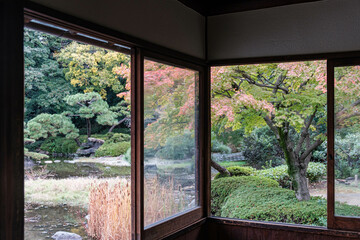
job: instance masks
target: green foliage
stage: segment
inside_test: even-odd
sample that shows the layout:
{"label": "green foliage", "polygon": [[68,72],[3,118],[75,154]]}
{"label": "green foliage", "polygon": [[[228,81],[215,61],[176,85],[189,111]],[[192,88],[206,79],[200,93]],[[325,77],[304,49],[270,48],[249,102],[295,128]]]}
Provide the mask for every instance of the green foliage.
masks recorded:
{"label": "green foliage", "polygon": [[106,139],[105,139],[107,143],[115,143],[127,141],[128,143],[131,139],[131,136],[129,134],[119,133],[110,133],[106,134]]}
{"label": "green foliage", "polygon": [[215,134],[212,134],[211,137],[211,152],[214,153],[218,153],[227,154],[231,153],[231,148],[227,146],[221,142],[217,139],[215,138]]}
{"label": "green foliage", "polygon": [[[255,172],[254,175],[259,176],[270,178],[278,182],[281,186],[285,188],[289,188],[290,187],[290,183],[291,181],[288,173],[288,169],[287,165],[282,165],[277,167],[261,170]],[[322,177],[326,175],[326,173],[327,169],[325,164],[320,163],[310,162],[307,171],[306,176],[309,180],[310,182],[314,182],[319,181]]]}
{"label": "green foliage", "polygon": [[275,181],[268,178],[253,176],[243,176],[239,177],[221,178],[211,181],[211,211],[214,215],[219,216],[221,214],[220,210],[224,202],[226,197],[232,194],[238,187],[243,186],[250,186],[259,187],[261,186],[265,188],[274,187],[278,187],[278,183]]}
{"label": "green foliage", "polygon": [[280,165],[284,163],[284,155],[274,134],[267,126],[262,128],[255,128],[251,133],[246,135],[242,138],[240,150],[242,151],[246,161],[248,165],[259,169],[271,161],[272,167]]}
{"label": "green foliage", "polygon": [[27,129],[29,137],[36,140],[39,139],[45,139],[52,136],[62,135],[69,139],[76,139],[79,135],[78,133],[79,131],[71,121],[70,119],[63,115],[59,114],[44,114],[40,114],[35,117],[29,121],[27,125]]}
{"label": "green foliage", "polygon": [[67,106],[63,100],[65,96],[75,93],[77,91],[66,81],[61,67],[53,56],[55,52],[70,43],[70,40],[61,38],[41,32],[24,28],[24,58],[25,92],[25,122],[26,122],[42,113],[57,114],[67,109]]}
{"label": "green foliage", "polygon": [[129,71],[130,57],[125,54],[90,45],[73,42],[56,54],[57,59],[65,69],[65,77],[73,86],[81,89],[85,92],[98,92],[104,99],[110,90],[116,93],[119,93],[125,90],[125,84],[127,76],[127,72]]}
{"label": "green foliage", "polygon": [[129,163],[131,163],[131,146],[126,152],[124,156],[124,160],[128,162]]}
{"label": "green foliage", "polygon": [[358,141],[360,138],[360,134],[357,127],[353,129],[349,129],[346,133],[344,129],[336,135],[335,140],[336,138],[335,145],[335,151],[336,156],[335,161],[335,178],[343,178],[352,177],[357,174],[360,174],[360,142]]}
{"label": "green foliage", "polygon": [[319,197],[312,197],[310,201],[298,201],[295,196],[295,192],[290,190],[274,187],[269,187],[249,186],[245,184],[240,186],[227,197],[221,208],[220,216],[225,217],[264,221],[270,221],[292,223],[314,225],[320,225],[324,224],[323,218],[326,218],[327,207],[326,200],[322,199]]}
{"label": "green foliage", "polygon": [[130,142],[108,142],[110,143],[105,142],[102,146],[99,147],[95,153],[95,157],[100,157],[107,156],[116,157],[126,153],[126,152],[130,147],[131,146]]}
{"label": "green foliage", "polygon": [[48,155],[35,152],[31,152],[26,148],[24,148],[24,156],[34,160],[38,161],[49,158],[49,156]]}
{"label": "green foliage", "polygon": [[235,166],[241,166],[246,165],[246,162],[244,161],[222,161],[217,163],[219,164],[223,167],[227,167],[226,168],[228,167]]}
{"label": "green foliage", "polygon": [[176,136],[172,136],[168,137],[166,141],[165,146],[156,152],[155,156],[159,158],[166,159],[170,159],[179,160],[188,158],[192,157],[195,153],[195,140],[192,132],[186,131],[184,134]]}
{"label": "green foliage", "polygon": [[76,140],[71,139],[67,139],[62,137],[49,137],[44,141],[40,147],[41,150],[46,151],[50,153],[57,153],[68,154],[75,153],[79,147],[75,141]]}
{"label": "green foliage", "polygon": [[[254,174],[255,170],[254,168],[250,167],[230,166],[232,167],[228,167],[227,170],[230,172],[231,176],[231,177],[238,176],[249,176],[253,174]],[[214,180],[215,179],[226,177],[230,177],[226,174],[219,173],[215,176]]]}

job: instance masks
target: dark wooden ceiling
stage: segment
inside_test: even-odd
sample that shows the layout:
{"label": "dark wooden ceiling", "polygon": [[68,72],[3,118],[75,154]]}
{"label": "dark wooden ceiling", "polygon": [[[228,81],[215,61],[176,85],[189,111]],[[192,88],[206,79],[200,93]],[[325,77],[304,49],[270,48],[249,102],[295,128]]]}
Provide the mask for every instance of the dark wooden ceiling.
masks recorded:
{"label": "dark wooden ceiling", "polygon": [[199,13],[204,16],[211,16],[230,13],[246,11],[254,10],[273,7],[288,5],[292,4],[296,4],[310,2],[321,1],[323,0],[216,0],[218,1],[210,0],[178,0],[190,8],[191,8]]}

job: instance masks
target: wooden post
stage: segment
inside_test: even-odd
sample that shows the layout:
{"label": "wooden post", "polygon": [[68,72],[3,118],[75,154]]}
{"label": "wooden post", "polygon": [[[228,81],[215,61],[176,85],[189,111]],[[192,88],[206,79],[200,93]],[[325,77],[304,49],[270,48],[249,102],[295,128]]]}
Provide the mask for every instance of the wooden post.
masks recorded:
{"label": "wooden post", "polygon": [[0,194],[0,240],[22,240],[24,236],[23,228],[24,224],[24,144],[23,132],[24,98],[24,70],[23,47],[23,26],[24,22],[23,11],[24,5],[22,0],[9,0],[5,1],[0,1],[0,91]]}

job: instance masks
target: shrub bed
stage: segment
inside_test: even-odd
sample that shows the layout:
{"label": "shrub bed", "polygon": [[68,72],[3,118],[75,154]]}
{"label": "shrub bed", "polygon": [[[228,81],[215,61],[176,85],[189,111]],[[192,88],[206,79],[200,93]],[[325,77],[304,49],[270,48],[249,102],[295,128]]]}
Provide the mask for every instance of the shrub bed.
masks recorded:
{"label": "shrub bed", "polygon": [[40,149],[44,151],[46,151],[50,153],[56,153],[69,154],[77,152],[78,146],[74,139],[68,139],[64,137],[49,137],[41,144]]}
{"label": "shrub bed", "polygon": [[240,177],[235,177],[221,178],[211,181],[211,210],[213,214],[217,216],[222,216],[220,211],[226,197],[232,194],[232,192],[241,186],[247,186],[262,187],[266,188],[271,187],[277,187],[279,186],[277,182],[271,179],[262,177],[252,176],[244,176]]}
{"label": "shrub bed", "polygon": [[[278,182],[281,186],[285,188],[289,188],[290,186],[290,178],[288,174],[288,169],[287,165],[282,165],[280,166],[263,170],[256,171],[253,175],[260,176],[270,178]],[[315,182],[319,181],[322,177],[326,175],[326,165],[322,163],[314,162],[310,162],[307,171],[306,176],[309,180],[311,182]]]}
{"label": "shrub bed", "polygon": [[[255,169],[251,167],[244,167],[236,166],[232,166],[227,168],[226,169],[230,172],[231,176],[249,176],[255,173]],[[221,173],[219,173],[213,178],[216,179],[225,177],[229,177],[229,175]]]}
{"label": "shrub bed", "polygon": [[126,152],[130,147],[131,146],[130,142],[106,142],[101,146],[99,147],[95,153],[95,157],[100,157],[107,156],[116,157],[126,153]]}

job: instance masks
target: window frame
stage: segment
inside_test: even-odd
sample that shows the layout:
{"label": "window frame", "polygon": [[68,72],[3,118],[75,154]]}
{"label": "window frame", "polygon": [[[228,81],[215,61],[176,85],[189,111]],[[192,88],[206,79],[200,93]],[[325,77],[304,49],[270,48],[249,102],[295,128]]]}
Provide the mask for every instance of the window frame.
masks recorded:
{"label": "window frame", "polygon": [[[205,217],[204,210],[205,203],[204,192],[204,186],[202,182],[204,178],[204,174],[205,158],[200,139],[202,139],[206,136],[203,128],[199,127],[200,123],[200,116],[204,115],[201,109],[202,99],[201,92],[198,90],[198,104],[195,119],[196,117],[196,137],[195,139],[196,143],[197,155],[195,164],[196,168],[196,183],[198,190],[198,206],[174,215],[145,227],[144,224],[144,216],[140,219],[142,222],[138,224],[143,226],[143,239],[159,239],[170,235],[195,223]],[[144,88],[144,61],[148,60],[165,64],[172,66],[189,69],[198,72],[198,77],[195,81],[198,88],[202,87],[205,81],[204,67],[193,63],[167,56],[148,50],[143,50],[140,60],[142,62],[141,87]],[[144,147],[144,136],[142,136],[140,146],[137,150],[140,154],[141,158],[137,159],[137,165],[141,166],[141,170],[138,168],[138,173],[142,181],[142,190],[144,187],[144,153],[143,155]],[[144,212],[144,195],[141,195],[142,205],[136,209],[142,210],[142,216]],[[144,117],[142,112],[142,123],[141,121],[142,130],[138,130],[144,132],[143,125],[144,127]],[[143,100],[144,94],[142,88],[142,110],[144,110]]]}
{"label": "window frame", "polygon": [[[206,180],[204,170],[207,146],[203,143],[207,136],[206,129],[198,127],[196,145],[198,152],[197,170],[196,181],[199,192],[199,205],[193,208],[170,217],[144,228],[144,178],[143,163],[144,157],[143,153],[144,129],[143,120],[144,122],[144,60],[145,56],[152,60],[161,62],[175,66],[181,66],[198,72],[199,74],[197,79],[199,88],[198,97],[198,102],[197,125],[206,117],[206,108],[202,107],[206,102],[201,100],[201,96],[207,93],[200,88],[206,89],[206,66],[205,61],[171,50],[145,42],[139,40],[135,38],[112,31],[96,25],[71,17],[31,3],[30,6],[24,9],[24,27],[25,27],[63,37],[130,55],[131,57],[131,84],[133,91],[131,95],[131,102],[132,106],[131,113],[131,141],[132,153],[131,162],[132,166],[131,171],[131,212],[132,216],[131,221],[132,234],[131,239],[156,239],[163,238],[180,231],[187,227],[204,220],[207,215],[205,208],[206,204],[204,194]],[[67,32],[57,29],[56,26],[67,30]],[[72,22],[81,23],[79,24],[73,24]],[[119,35],[127,40],[118,37]],[[120,44],[125,47],[119,47]]]}
{"label": "window frame", "polygon": [[335,74],[334,76],[335,67],[349,66],[353,66],[360,65],[360,58],[339,58],[335,59],[331,59],[327,60],[327,105],[327,131],[328,135],[327,140],[327,160],[328,164],[327,173],[328,177],[327,178],[327,200],[328,198],[327,207],[327,227],[330,229],[334,229],[354,231],[360,231],[360,217],[338,216],[335,215],[335,147],[335,80]]}
{"label": "window frame", "polygon": [[[357,51],[347,52],[320,54],[314,54],[287,56],[262,57],[256,58],[230,59],[210,61],[209,64],[210,68],[218,66],[245,65],[257,64],[276,63],[307,61],[317,61],[322,60],[326,61],[327,70],[327,130],[328,134],[327,139],[328,146],[327,147],[327,200],[327,227],[317,227],[308,225],[296,224],[291,224],[275,222],[256,221],[252,220],[228,218],[213,216],[209,213],[208,218],[215,222],[230,222],[237,225],[242,225],[258,227],[259,226],[276,229],[280,226],[286,229],[292,230],[294,229],[318,232],[328,231],[334,235],[344,236],[348,231],[352,231],[355,234],[360,232],[360,217],[345,217],[335,216],[334,212],[335,202],[334,181],[335,183],[334,172],[334,88],[334,82],[333,78],[334,72],[334,67],[339,66],[343,66],[360,65],[360,52]],[[338,235],[334,230],[341,230]]]}

